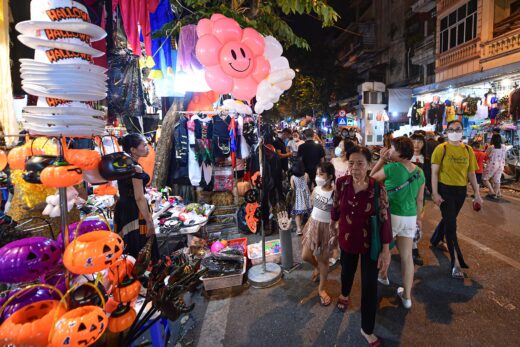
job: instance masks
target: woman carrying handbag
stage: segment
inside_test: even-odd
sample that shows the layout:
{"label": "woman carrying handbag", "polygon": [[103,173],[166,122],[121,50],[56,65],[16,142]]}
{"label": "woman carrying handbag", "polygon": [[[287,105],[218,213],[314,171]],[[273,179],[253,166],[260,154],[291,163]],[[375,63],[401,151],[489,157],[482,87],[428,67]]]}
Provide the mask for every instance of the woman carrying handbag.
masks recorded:
{"label": "woman carrying handbag", "polygon": [[379,271],[387,272],[390,261],[390,254],[389,245],[392,239],[392,235],[388,205],[387,195],[384,187],[368,176],[372,155],[368,148],[356,145],[348,155],[349,166],[352,174],[344,176],[336,180],[336,189],[331,215],[332,219],[331,226],[336,233],[341,250],[341,294],[338,299],[337,308],[341,311],[346,312],[349,304],[349,298],[358,264],[359,258],[361,258],[361,267],[362,289],[361,308],[362,324],[361,333],[371,346],[381,346],[381,340],[373,334],[377,307],[377,280]]}

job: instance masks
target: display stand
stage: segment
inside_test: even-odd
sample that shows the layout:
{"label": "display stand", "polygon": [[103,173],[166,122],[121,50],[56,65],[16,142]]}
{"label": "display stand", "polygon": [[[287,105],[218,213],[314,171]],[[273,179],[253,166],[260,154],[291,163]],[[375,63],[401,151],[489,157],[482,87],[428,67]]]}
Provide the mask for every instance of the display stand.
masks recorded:
{"label": "display stand", "polygon": [[[282,269],[278,264],[272,263],[266,263],[265,244],[265,234],[263,217],[261,220],[262,249],[262,264],[256,265],[249,269],[248,274],[248,280],[252,287],[257,288],[267,288],[279,282],[282,277]],[[263,158],[262,154],[263,150],[263,140],[260,140],[259,148],[260,176],[263,177]],[[264,191],[263,186],[260,191],[260,201],[263,201]],[[260,126],[258,126],[258,130],[260,133]],[[258,137],[261,139],[261,136]]]}

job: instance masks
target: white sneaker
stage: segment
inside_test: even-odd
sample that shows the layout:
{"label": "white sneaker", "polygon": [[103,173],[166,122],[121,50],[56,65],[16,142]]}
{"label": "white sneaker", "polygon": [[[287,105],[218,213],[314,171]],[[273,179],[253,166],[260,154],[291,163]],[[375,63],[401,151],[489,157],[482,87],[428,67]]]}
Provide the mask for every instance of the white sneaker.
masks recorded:
{"label": "white sneaker", "polygon": [[397,294],[400,298],[403,304],[403,305],[406,309],[410,309],[412,307],[412,303],[411,299],[405,299],[404,296],[404,289],[403,287],[399,287],[397,290]]}
{"label": "white sneaker", "polygon": [[329,258],[329,267],[330,267],[334,266],[337,262],[337,259],[333,258]]}
{"label": "white sneaker", "polygon": [[389,280],[387,276],[387,278],[383,278],[379,276],[378,277],[378,282],[386,286],[389,286],[390,285],[390,281]]}

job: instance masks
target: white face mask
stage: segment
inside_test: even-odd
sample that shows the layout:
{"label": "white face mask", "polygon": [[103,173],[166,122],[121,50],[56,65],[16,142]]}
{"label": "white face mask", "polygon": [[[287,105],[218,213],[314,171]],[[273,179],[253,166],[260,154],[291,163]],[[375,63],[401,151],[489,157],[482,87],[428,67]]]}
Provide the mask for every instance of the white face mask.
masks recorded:
{"label": "white face mask", "polygon": [[324,179],[320,177],[316,177],[315,180],[317,186],[321,187],[325,185],[327,181],[327,180]]}
{"label": "white face mask", "polygon": [[335,150],[335,156],[337,157],[341,157],[343,155],[343,151],[340,147],[336,147]]}
{"label": "white face mask", "polygon": [[448,140],[454,142],[460,141],[462,139],[463,135],[462,133],[448,133]]}

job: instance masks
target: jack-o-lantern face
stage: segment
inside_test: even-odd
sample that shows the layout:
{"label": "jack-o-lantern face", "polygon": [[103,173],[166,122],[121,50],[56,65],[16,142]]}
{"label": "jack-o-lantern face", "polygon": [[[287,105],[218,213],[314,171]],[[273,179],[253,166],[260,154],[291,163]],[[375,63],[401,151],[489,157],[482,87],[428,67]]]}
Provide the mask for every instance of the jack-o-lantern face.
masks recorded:
{"label": "jack-o-lantern face", "polygon": [[14,283],[30,281],[54,268],[61,258],[61,253],[57,242],[51,239],[43,237],[30,237],[8,243],[0,249],[0,282],[10,283]]}
{"label": "jack-o-lantern face", "polygon": [[124,246],[123,241],[118,234],[108,231],[94,231],[80,236],[67,246],[64,254],[63,263],[68,270],[76,274],[92,274],[110,267],[122,254]]}
{"label": "jack-o-lantern face", "polygon": [[48,336],[52,326],[55,317],[61,317],[65,312],[64,305],[60,305],[58,301],[52,300],[47,300],[31,304],[22,308],[8,318],[4,323],[0,325],[0,343],[4,346],[48,346]]}
{"label": "jack-o-lantern face", "polygon": [[125,279],[125,277],[130,277],[134,266],[133,262],[129,259],[124,256],[119,259],[109,268],[108,277],[110,281],[113,285],[117,285]]}
{"label": "jack-o-lantern face", "polygon": [[83,306],[67,312],[57,321],[51,334],[51,346],[89,346],[99,339],[106,330],[108,322],[108,318],[102,309],[96,306]]}

